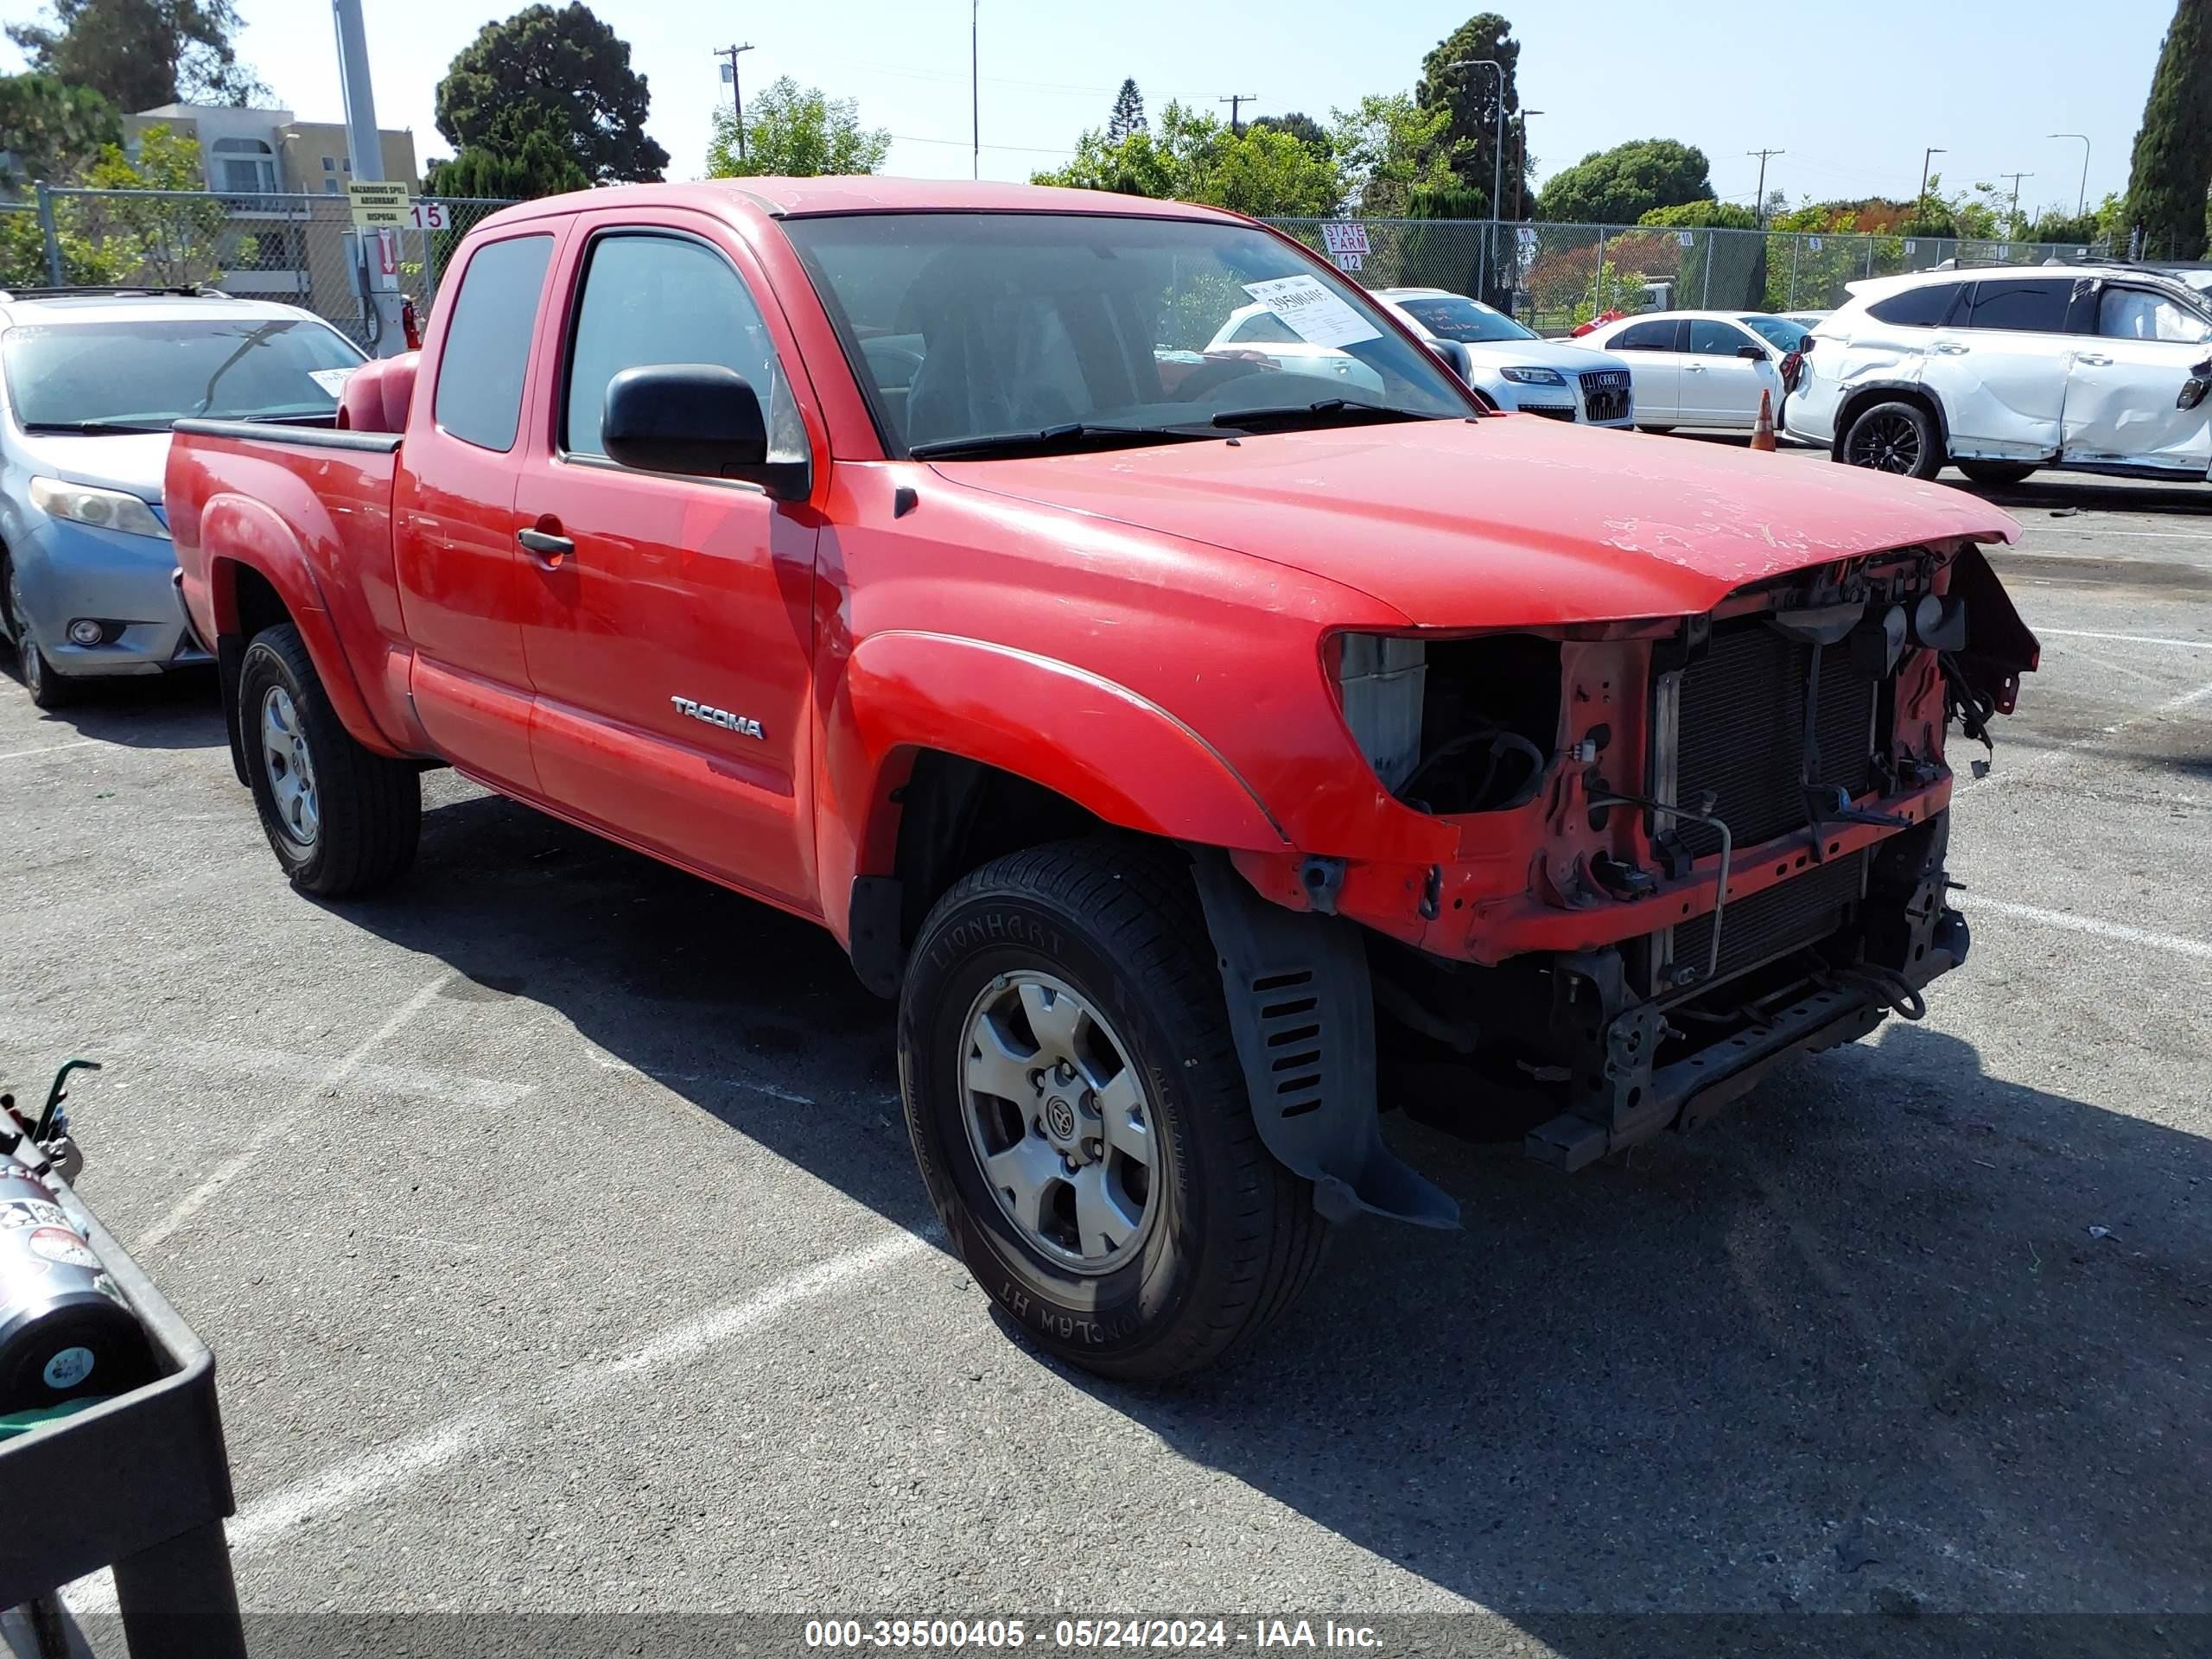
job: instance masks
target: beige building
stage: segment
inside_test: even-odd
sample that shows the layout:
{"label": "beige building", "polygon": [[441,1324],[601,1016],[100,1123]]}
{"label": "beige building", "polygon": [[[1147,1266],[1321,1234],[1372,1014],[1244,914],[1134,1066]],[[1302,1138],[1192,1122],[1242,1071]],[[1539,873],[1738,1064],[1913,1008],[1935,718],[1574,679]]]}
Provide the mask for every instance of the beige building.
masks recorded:
{"label": "beige building", "polygon": [[[351,224],[345,190],[352,172],[345,127],[341,124],[298,122],[290,111],[173,104],[141,112],[129,120],[131,136],[158,124],[193,136],[199,142],[206,189],[226,197],[229,226],[221,286],[230,292],[299,304],[343,324],[360,309],[346,238]],[[411,130],[380,131],[384,176],[420,191],[421,180]]]}

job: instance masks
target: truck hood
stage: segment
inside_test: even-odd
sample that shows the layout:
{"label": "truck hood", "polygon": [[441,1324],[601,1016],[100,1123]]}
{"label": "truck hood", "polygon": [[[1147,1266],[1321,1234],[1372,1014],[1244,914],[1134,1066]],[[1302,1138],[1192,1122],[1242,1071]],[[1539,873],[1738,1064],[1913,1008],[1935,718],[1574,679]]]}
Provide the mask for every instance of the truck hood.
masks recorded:
{"label": "truck hood", "polygon": [[2013,541],[2018,528],[2007,515],[1962,491],[1804,458],[1512,416],[1399,423],[1058,456],[934,463],[940,474],[965,486],[1239,551],[1361,590],[1424,626],[1536,626],[1703,613],[1740,586],[1851,556],[1941,540]]}
{"label": "truck hood", "polygon": [[29,472],[72,483],[126,491],[159,506],[162,499],[165,464],[171,440],[168,431],[144,433],[114,433],[95,435],[65,434],[17,434],[11,442]]}

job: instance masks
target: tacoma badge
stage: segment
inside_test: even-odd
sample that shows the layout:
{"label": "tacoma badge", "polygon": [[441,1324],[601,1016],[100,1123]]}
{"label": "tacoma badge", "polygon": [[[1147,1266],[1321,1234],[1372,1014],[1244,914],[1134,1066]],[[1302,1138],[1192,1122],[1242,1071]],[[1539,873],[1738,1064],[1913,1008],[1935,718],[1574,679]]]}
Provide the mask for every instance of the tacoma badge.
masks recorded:
{"label": "tacoma badge", "polygon": [[761,723],[756,719],[737,715],[678,696],[671,696],[671,702],[681,714],[744,736],[766,741]]}

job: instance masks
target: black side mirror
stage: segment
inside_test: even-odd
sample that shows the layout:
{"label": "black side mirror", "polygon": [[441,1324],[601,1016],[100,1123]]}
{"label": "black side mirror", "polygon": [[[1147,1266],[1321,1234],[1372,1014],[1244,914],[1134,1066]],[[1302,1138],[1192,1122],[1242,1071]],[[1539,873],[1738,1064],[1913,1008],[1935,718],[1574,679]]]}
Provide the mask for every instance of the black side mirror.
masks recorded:
{"label": "black side mirror", "polygon": [[758,396],[745,378],[726,366],[702,363],[638,365],[616,373],[607,387],[601,436],[607,457],[623,466],[645,471],[738,480],[759,484],[778,499],[803,499],[810,486],[810,468],[806,461],[769,461],[766,423]]}
{"label": "black side mirror", "polygon": [[1748,343],[1738,347],[1735,354],[1740,359],[1758,362],[1767,361],[1770,354],[1761,346]]}
{"label": "black side mirror", "polygon": [[1471,357],[1465,345],[1458,340],[1438,338],[1429,341],[1432,351],[1446,363],[1463,383],[1471,383],[1472,372]]}

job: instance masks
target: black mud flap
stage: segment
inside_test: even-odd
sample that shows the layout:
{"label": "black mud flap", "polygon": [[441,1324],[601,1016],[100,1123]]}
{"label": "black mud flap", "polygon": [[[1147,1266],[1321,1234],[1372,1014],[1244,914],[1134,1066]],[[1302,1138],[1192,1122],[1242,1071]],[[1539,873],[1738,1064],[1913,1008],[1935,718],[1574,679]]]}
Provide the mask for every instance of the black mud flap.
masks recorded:
{"label": "black mud flap", "polygon": [[1957,657],[1974,685],[1988,696],[1998,713],[2010,715],[2014,709],[2021,674],[2035,671],[2039,664],[2040,643],[2023,621],[1980,546],[1970,546],[1952,562],[1949,594],[1965,603],[1968,643]]}
{"label": "black mud flap", "polygon": [[1457,1202],[1392,1154],[1382,1138],[1376,1104],[1375,1020],[1363,941],[1357,925],[1339,918],[1288,911],[1262,899],[1217,850],[1195,849],[1194,874],[1222,975],[1233,1033],[1262,1140],[1274,1158],[1314,1185],[1316,1211],[1333,1223],[1366,1212],[1444,1230],[1459,1224]]}

